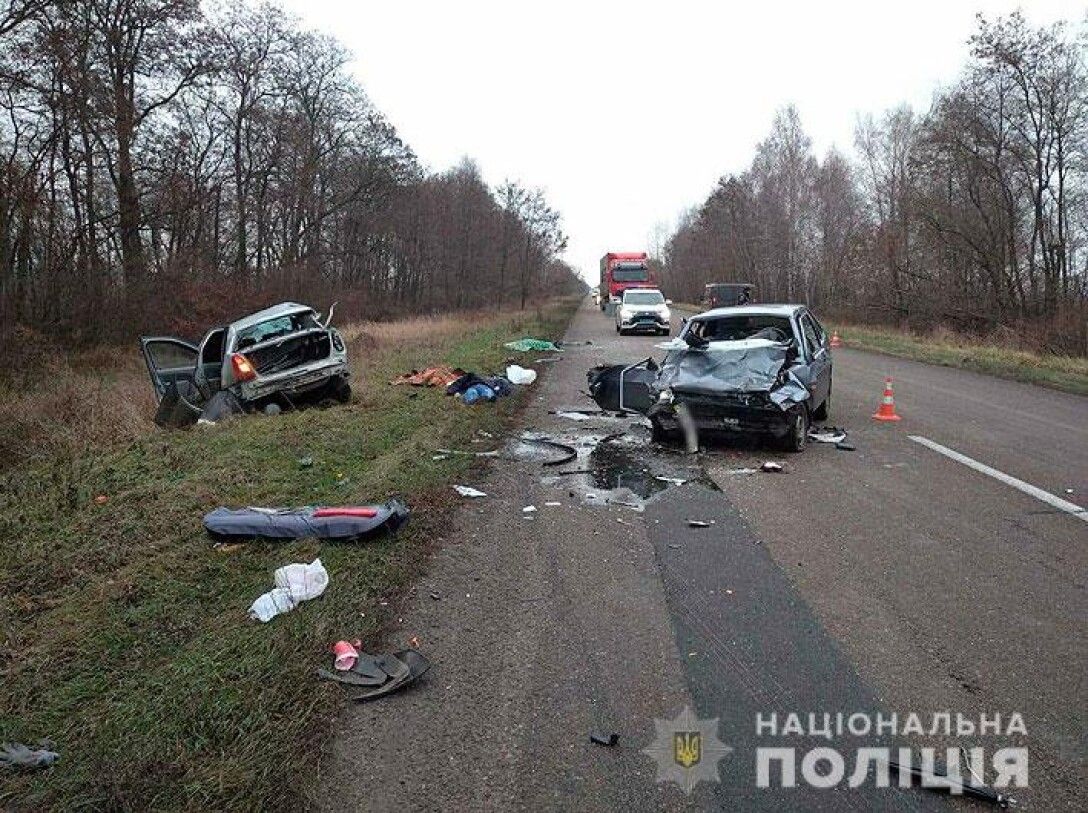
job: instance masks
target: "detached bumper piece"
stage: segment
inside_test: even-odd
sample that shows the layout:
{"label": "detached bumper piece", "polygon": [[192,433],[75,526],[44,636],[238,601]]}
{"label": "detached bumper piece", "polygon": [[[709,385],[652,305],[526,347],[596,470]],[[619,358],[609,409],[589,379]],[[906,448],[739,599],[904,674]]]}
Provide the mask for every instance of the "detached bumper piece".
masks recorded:
{"label": "detached bumper piece", "polygon": [[217,540],[269,539],[280,540],[313,537],[326,540],[357,541],[381,532],[394,532],[409,519],[409,510],[401,500],[392,499],[383,504],[367,506],[304,508],[297,509],[253,507],[238,509],[218,508],[205,515],[202,523],[211,537]]}

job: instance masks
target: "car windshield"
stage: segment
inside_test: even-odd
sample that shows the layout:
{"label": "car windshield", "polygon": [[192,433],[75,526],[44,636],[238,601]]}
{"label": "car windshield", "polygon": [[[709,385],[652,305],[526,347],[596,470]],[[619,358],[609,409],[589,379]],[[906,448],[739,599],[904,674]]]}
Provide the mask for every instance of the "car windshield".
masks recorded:
{"label": "car windshield", "polygon": [[620,266],[613,269],[612,276],[613,280],[619,282],[641,282],[648,280],[648,272],[646,268],[642,266]]}
{"label": "car windshield", "polygon": [[266,320],[238,331],[236,342],[236,348],[240,349],[295,332],[321,327],[313,311],[301,311]]}
{"label": "car windshield", "polygon": [[624,304],[631,305],[658,305],[664,303],[663,295],[658,291],[629,291],[624,294],[623,300]]}
{"label": "car windshield", "polygon": [[740,315],[703,319],[690,320],[688,330],[695,335],[708,341],[733,341],[754,338],[762,338],[779,342],[790,341],[793,337],[793,331],[789,318],[784,316],[761,314]]}

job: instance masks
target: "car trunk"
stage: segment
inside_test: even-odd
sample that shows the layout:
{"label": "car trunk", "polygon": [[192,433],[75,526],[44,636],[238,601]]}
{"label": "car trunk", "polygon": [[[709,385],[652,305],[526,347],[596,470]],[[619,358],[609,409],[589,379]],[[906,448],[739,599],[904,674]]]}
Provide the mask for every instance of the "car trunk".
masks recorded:
{"label": "car trunk", "polygon": [[329,332],[322,329],[314,329],[243,351],[259,374],[266,375],[277,373],[327,358],[332,353]]}

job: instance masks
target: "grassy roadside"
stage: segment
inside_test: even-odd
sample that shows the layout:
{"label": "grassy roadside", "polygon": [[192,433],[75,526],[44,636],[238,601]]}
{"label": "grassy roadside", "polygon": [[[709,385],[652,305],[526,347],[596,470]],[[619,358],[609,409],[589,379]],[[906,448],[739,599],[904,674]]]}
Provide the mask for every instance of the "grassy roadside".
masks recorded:
{"label": "grassy roadside", "polygon": [[828,330],[837,330],[846,347],[877,352],[927,363],[970,370],[1008,379],[1034,384],[1080,395],[1088,395],[1088,359],[1084,358],[1033,353],[977,342],[949,334],[922,336],[889,328],[863,327],[838,323],[828,323]]}
{"label": "grassy roadside", "polygon": [[[312,676],[332,640],[359,637],[373,645],[384,621],[382,599],[407,585],[443,528],[444,511],[455,504],[447,487],[471,464],[464,459],[431,460],[434,446],[469,444],[479,429],[498,433],[509,424],[523,399],[517,396],[484,407],[463,407],[436,391],[386,385],[389,378],[407,369],[443,362],[481,371],[500,368],[508,354],[501,343],[525,335],[558,337],[577,303],[564,302],[536,312],[468,319],[444,318],[346,330],[354,363],[356,399],[349,407],[241,419],[213,429],[166,433],[155,430],[124,443],[36,460],[22,471],[9,470],[0,499],[0,617],[3,627],[0,739],[33,743],[48,735],[62,755],[52,770],[3,779],[0,802],[3,809],[296,809],[343,694]],[[226,553],[212,548],[199,523],[204,512],[217,505],[341,504],[382,499],[394,493],[407,495],[413,519],[397,538],[358,545],[316,543],[250,544]],[[269,587],[275,567],[320,556],[331,576],[325,595],[264,626],[245,618],[250,602]],[[314,458],[311,469],[298,465],[302,456]]]}

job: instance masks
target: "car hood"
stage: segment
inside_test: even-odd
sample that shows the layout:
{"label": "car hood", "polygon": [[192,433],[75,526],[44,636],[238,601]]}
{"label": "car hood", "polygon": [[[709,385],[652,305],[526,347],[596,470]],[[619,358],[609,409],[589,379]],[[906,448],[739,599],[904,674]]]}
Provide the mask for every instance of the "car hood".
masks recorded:
{"label": "car hood", "polygon": [[648,305],[626,304],[622,305],[623,308],[631,311],[646,312],[664,312],[668,311],[668,305],[664,303],[653,305]]}
{"label": "car hood", "polygon": [[750,339],[739,341],[711,342],[703,348],[692,348],[682,341],[669,342],[659,346],[670,351],[666,358],[654,383],[654,389],[660,392],[668,388],[674,392],[710,395],[733,393],[769,393],[772,401],[783,408],[809,398],[808,390],[789,368],[789,345],[762,339]]}

